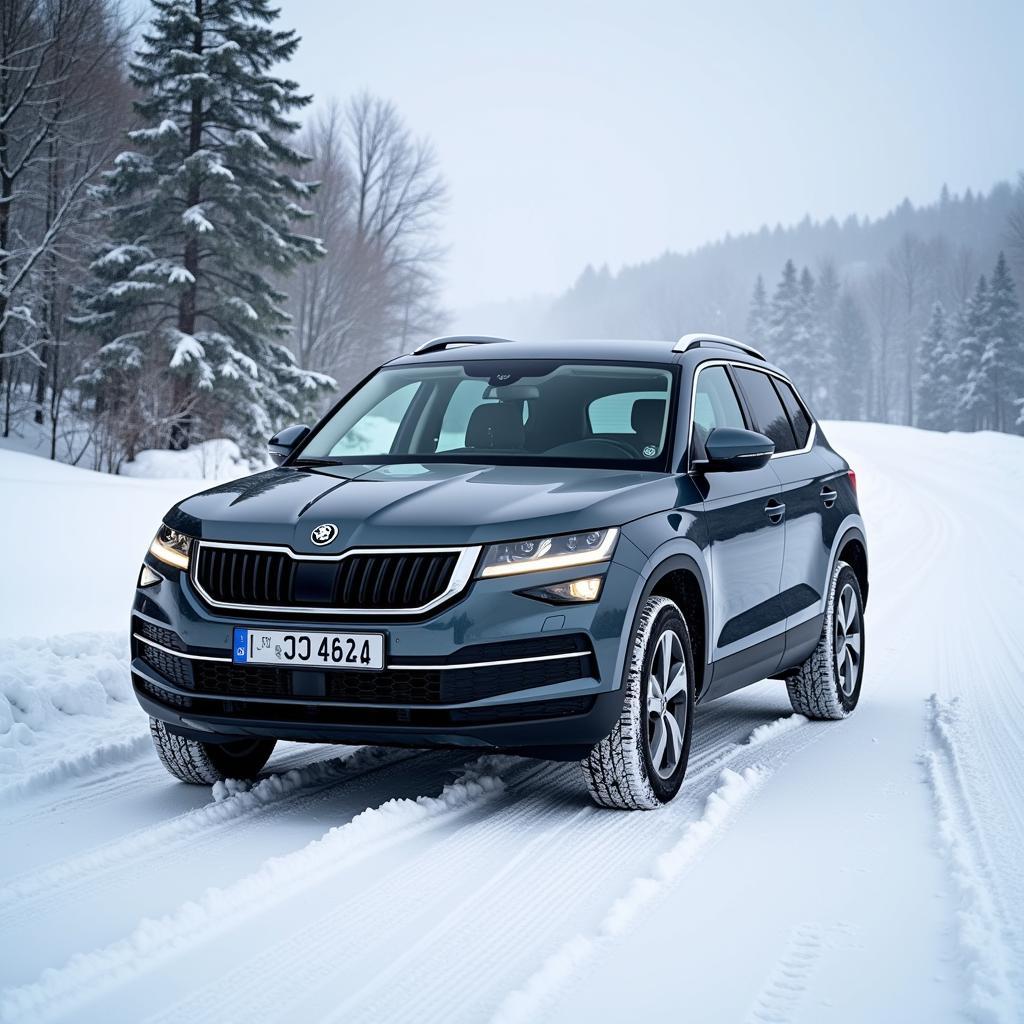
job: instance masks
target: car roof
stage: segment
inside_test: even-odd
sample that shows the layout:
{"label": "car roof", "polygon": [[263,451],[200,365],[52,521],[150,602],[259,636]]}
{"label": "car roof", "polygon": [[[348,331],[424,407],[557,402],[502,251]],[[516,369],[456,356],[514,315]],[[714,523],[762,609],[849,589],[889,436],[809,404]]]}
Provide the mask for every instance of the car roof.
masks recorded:
{"label": "car roof", "polygon": [[712,341],[702,341],[700,345],[681,353],[675,350],[675,342],[662,340],[612,339],[513,340],[507,339],[468,336],[448,340],[447,347],[440,345],[446,339],[439,339],[420,347],[429,349],[435,344],[440,346],[431,350],[405,354],[390,361],[387,365],[426,365],[449,362],[509,360],[514,359],[568,359],[621,360],[625,362],[660,363],[671,365],[678,362],[687,370],[711,359],[745,363],[754,367],[783,372],[764,359],[733,346]]}

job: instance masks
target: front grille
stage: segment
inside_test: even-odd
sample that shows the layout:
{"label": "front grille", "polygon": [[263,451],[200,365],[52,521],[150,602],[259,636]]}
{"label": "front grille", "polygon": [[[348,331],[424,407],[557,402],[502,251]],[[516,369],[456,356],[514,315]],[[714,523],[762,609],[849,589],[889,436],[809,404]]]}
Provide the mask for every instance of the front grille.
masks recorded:
{"label": "front grille", "polygon": [[196,579],[207,594],[218,602],[240,604],[286,605],[291,603],[295,568],[299,563],[284,552],[250,551],[200,546],[196,569]]}
{"label": "front grille", "polygon": [[439,598],[447,589],[459,557],[459,551],[353,553],[339,560],[295,559],[285,552],[210,546],[200,545],[194,572],[196,581],[208,596],[220,604],[283,608],[319,608],[394,611],[417,609]]}

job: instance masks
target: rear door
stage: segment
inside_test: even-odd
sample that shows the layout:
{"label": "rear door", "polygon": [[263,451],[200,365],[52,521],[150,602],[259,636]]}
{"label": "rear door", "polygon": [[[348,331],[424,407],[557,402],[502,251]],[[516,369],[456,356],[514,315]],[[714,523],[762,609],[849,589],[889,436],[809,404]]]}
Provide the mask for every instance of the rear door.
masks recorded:
{"label": "rear door", "polygon": [[735,472],[709,472],[699,467],[706,454],[703,443],[714,427],[748,427],[726,363],[712,363],[699,366],[694,387],[690,459],[694,480],[702,494],[710,546],[711,584],[711,657],[715,664],[709,695],[717,696],[752,679],[766,676],[777,668],[783,652],[786,611],[778,599],[784,552],[784,529],[779,509],[781,488],[771,463],[758,469]]}
{"label": "rear door", "polygon": [[785,507],[785,552],[779,596],[787,611],[787,632],[803,624],[814,641],[820,632],[819,616],[829,568],[830,545],[824,520],[830,493],[824,479],[833,473],[822,452],[814,446],[816,427],[790,384],[781,377],[748,367],[737,367],[735,372],[757,430],[770,436],[777,445],[770,463],[781,485],[781,500]]}

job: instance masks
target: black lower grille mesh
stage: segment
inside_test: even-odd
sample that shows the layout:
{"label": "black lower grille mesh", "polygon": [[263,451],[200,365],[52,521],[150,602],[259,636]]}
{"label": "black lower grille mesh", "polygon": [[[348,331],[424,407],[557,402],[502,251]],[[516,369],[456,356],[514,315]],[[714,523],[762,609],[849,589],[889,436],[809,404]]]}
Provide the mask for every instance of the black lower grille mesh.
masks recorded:
{"label": "black lower grille mesh", "polygon": [[192,668],[193,663],[186,659],[172,655],[144,643],[139,643],[139,657],[170,682],[182,689],[194,689],[194,678]]}
{"label": "black lower grille mesh", "polygon": [[[139,656],[169,682],[200,694],[276,699],[315,698],[361,704],[430,705],[462,703],[596,675],[596,666],[586,638],[582,635],[535,639],[463,648],[455,655],[462,663],[486,657],[520,658],[541,657],[545,660],[461,669],[454,659],[438,665],[437,669],[405,669],[400,664],[378,672],[290,670],[273,666],[239,665],[223,662],[189,660],[139,643]],[[574,656],[551,658],[552,654],[568,653]]]}
{"label": "black lower grille mesh", "polygon": [[177,633],[168,628],[161,627],[136,617],[134,631],[147,638],[166,647],[179,651],[185,651],[186,646]]}
{"label": "black lower grille mesh", "polygon": [[346,726],[379,726],[435,728],[461,724],[487,725],[532,720],[558,719],[588,713],[596,701],[592,695],[468,709],[353,707],[341,707],[304,702],[278,703],[244,702],[232,701],[230,697],[186,697],[171,693],[136,676],[136,686],[157,701],[172,707],[191,710],[195,714],[229,718],[233,721],[244,721]]}

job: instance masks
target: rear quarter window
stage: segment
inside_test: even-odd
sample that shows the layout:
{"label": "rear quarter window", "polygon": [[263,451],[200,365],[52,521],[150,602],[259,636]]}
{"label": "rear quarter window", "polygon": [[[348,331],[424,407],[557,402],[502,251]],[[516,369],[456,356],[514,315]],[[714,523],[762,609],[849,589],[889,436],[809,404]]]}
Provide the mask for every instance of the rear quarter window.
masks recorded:
{"label": "rear quarter window", "polygon": [[773,383],[782,400],[794,431],[797,449],[803,448],[807,443],[811,428],[811,420],[792,387],[785,381],[778,378],[773,378]]}
{"label": "rear quarter window", "polygon": [[787,414],[770,375],[744,367],[735,367],[735,372],[753,419],[753,429],[769,437],[775,444],[775,453],[791,452],[797,448],[796,439]]}

